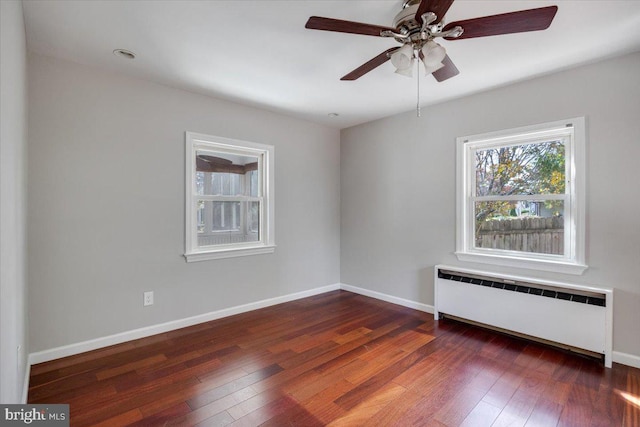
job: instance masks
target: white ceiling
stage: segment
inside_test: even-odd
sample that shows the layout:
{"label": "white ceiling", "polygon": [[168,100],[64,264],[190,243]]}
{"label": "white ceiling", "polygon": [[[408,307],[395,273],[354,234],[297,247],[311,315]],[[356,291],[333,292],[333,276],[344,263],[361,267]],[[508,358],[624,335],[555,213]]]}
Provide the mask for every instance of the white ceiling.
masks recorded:
{"label": "white ceiling", "polygon": [[[90,1],[24,0],[24,8],[28,47],[31,51],[134,76],[188,90],[271,110],[337,128],[342,128],[416,108],[417,81],[396,74],[388,62],[354,82],[339,81],[340,77],[397,43],[392,39],[304,29],[307,19],[313,15],[389,26],[402,4],[402,0],[282,1],[255,0],[211,1]],[[559,10],[550,28],[545,31],[441,42],[460,71],[459,75],[440,84],[430,76],[420,78],[420,99],[424,106],[595,60],[640,50],[640,1],[593,0],[515,1],[456,0],[446,16],[446,22],[557,4]],[[136,52],[136,60],[126,60],[111,54],[116,47]],[[339,117],[328,117],[334,111]]]}

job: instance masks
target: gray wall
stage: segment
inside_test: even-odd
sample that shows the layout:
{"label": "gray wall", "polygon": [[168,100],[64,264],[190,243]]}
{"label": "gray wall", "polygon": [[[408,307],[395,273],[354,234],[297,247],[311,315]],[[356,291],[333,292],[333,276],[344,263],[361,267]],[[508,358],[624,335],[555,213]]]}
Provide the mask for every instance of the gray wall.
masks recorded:
{"label": "gray wall", "polygon": [[587,261],[590,267],[581,277],[502,268],[493,270],[557,280],[614,287],[614,350],[640,357],[640,230],[638,223],[640,205],[637,172],[640,155],[640,52],[629,55],[508,86],[423,109],[421,119],[410,112],[344,130],[341,135],[341,282],[432,305],[433,301],[433,265],[443,263],[488,269],[487,265],[475,265],[458,262],[455,256],[455,137],[583,116],[587,118]]}
{"label": "gray wall", "polygon": [[27,293],[26,276],[25,192],[27,131],[27,96],[26,45],[24,22],[21,1],[0,1],[0,192],[0,288],[0,403],[21,403],[28,351],[26,335],[26,297]]}
{"label": "gray wall", "polygon": [[[227,102],[46,57],[31,55],[29,59],[29,141],[28,230],[30,299],[29,304],[31,352],[35,352],[248,303],[339,283],[339,162],[339,131],[334,129]],[[184,131],[190,131],[275,145],[276,253],[186,264],[184,257]],[[155,290],[155,305],[142,308],[142,295],[145,290]]]}

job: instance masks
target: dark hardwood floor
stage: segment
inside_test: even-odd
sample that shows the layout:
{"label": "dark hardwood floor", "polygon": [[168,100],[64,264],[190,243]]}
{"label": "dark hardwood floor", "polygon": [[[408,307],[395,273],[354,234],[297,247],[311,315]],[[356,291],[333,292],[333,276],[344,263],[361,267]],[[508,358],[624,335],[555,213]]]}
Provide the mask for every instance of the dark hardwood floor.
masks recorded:
{"label": "dark hardwood floor", "polygon": [[37,365],[32,366],[29,393],[29,403],[70,403],[71,426],[161,426],[168,425],[315,426],[326,425],[409,426],[640,426],[640,370],[617,364],[606,370],[601,362],[450,320],[434,321],[432,315],[343,291],[336,291]]}

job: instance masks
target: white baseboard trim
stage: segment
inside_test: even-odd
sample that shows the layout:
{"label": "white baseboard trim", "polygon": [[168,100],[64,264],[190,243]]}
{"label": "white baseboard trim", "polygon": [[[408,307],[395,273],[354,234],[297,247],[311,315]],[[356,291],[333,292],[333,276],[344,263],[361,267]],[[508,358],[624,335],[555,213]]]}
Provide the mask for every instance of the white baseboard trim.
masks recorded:
{"label": "white baseboard trim", "polygon": [[612,351],[612,358],[613,362],[622,364],[640,369],[640,356],[635,355],[616,351]]}
{"label": "white baseboard trim", "polygon": [[318,288],[263,300],[211,312],[128,331],[112,335],[29,354],[29,365],[45,362],[117,344],[166,332],[242,313],[316,295],[340,289],[341,284],[334,284]]}
{"label": "white baseboard trim", "polygon": [[434,307],[426,304],[417,302],[370,290],[341,283],[339,287],[343,290],[359,294],[384,301],[403,306],[425,312],[430,313],[434,313]]}

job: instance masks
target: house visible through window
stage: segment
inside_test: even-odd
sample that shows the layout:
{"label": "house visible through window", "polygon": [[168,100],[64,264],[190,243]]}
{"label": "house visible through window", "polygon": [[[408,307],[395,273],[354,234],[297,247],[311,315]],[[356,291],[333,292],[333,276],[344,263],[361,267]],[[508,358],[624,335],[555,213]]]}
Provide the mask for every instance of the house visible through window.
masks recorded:
{"label": "house visible through window", "polygon": [[186,256],[188,261],[261,253],[273,251],[273,147],[264,145],[196,134],[187,133],[187,205],[186,209],[187,221],[187,240]]}
{"label": "house visible through window", "polygon": [[575,273],[581,273],[586,267],[584,263],[584,118],[458,139],[458,228],[457,255],[462,260]]}

